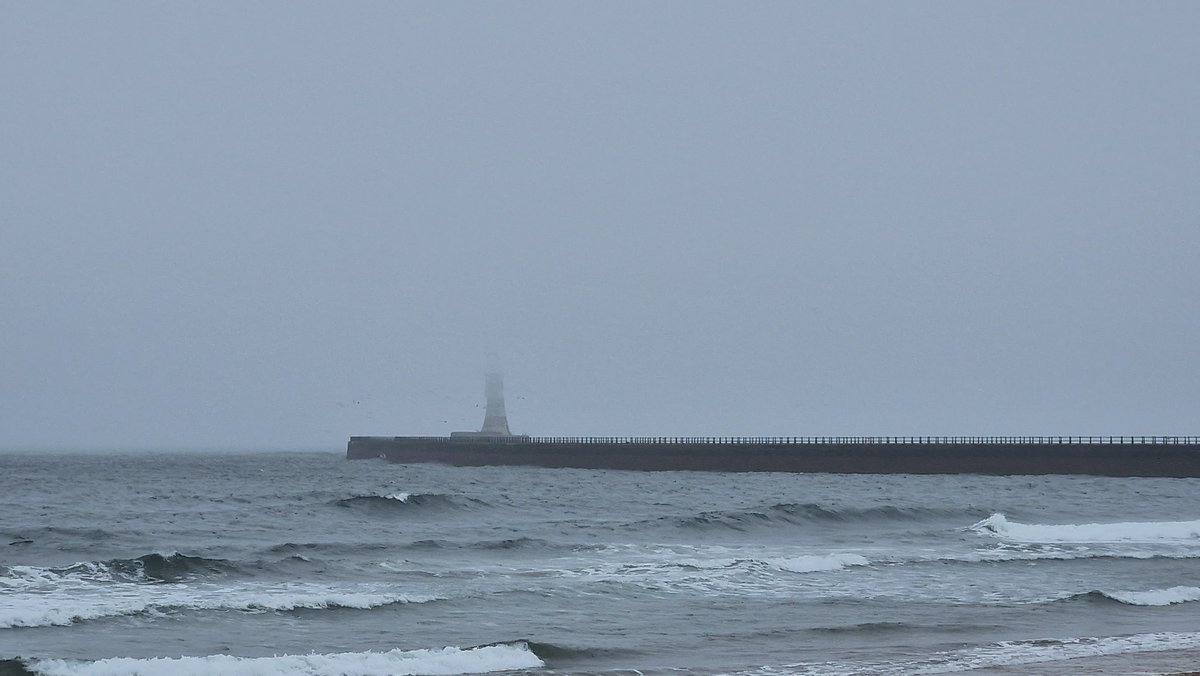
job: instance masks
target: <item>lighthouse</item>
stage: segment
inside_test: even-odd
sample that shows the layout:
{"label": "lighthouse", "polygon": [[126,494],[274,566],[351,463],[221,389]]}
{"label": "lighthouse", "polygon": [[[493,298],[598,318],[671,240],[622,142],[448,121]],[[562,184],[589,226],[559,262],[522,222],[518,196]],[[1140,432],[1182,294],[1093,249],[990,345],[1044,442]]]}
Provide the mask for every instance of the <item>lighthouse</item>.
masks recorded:
{"label": "lighthouse", "polygon": [[491,371],[485,374],[485,386],[486,408],[484,419],[480,434],[488,436],[511,436],[506,414],[503,386],[503,377],[499,371]]}
{"label": "lighthouse", "polygon": [[452,432],[451,438],[458,439],[505,437],[515,440],[528,437],[519,437],[511,433],[507,419],[504,398],[503,376],[498,368],[493,368],[485,373],[484,392],[486,400],[486,408],[482,428],[477,432],[470,431],[458,432]]}

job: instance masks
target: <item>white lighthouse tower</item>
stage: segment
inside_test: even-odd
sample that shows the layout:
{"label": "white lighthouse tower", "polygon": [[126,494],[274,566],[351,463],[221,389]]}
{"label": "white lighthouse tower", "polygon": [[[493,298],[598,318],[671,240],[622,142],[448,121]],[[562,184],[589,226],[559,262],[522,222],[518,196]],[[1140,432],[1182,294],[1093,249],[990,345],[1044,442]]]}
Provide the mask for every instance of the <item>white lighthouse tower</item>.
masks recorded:
{"label": "white lighthouse tower", "polygon": [[511,436],[506,414],[503,386],[503,378],[501,372],[493,370],[485,374],[485,385],[486,407],[485,415],[480,434],[488,436]]}
{"label": "white lighthouse tower", "polygon": [[506,437],[510,437],[514,440],[528,437],[520,437],[511,433],[507,419],[504,397],[503,377],[499,368],[494,365],[495,358],[491,357],[492,364],[485,374],[485,386],[484,390],[486,401],[485,415],[481,429],[477,432],[471,431],[453,432],[450,437],[460,439]]}

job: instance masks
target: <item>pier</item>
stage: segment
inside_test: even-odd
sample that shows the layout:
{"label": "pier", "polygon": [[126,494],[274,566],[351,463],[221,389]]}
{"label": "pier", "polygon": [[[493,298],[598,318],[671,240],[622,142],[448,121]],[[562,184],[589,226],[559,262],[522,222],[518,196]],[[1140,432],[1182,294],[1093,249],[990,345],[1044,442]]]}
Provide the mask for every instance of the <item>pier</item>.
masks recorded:
{"label": "pier", "polygon": [[438,463],[461,466],[511,465],[562,468],[662,471],[681,470],[747,472],[779,472],[1027,475],[1068,474],[1133,477],[1200,477],[1200,436],[960,436],[670,437],[583,437],[483,436],[455,437],[351,437],[346,451],[349,459],[381,458],[398,463]]}
{"label": "pier", "polygon": [[748,472],[781,472],[1029,475],[1058,474],[1161,477],[1200,477],[1200,436],[1137,435],[1133,436],[699,436],[532,436],[511,434],[507,418],[502,377],[495,368],[485,375],[486,412],[481,429],[443,436],[351,437],[347,447],[348,459],[382,458],[395,463],[438,463],[461,466],[507,465],[562,468],[662,471],[682,470]]}
{"label": "pier", "polygon": [[[1130,436],[832,436],[766,437],[744,436],[722,437],[686,437],[666,436],[662,437],[582,436],[561,437],[555,436],[492,435],[471,432],[469,438],[475,442],[484,441],[495,444],[518,443],[547,444],[642,444],[661,445],[665,444],[736,445],[851,445],[870,444],[899,445],[1045,445],[1200,445],[1200,436],[1170,436],[1152,435]],[[465,439],[457,434],[450,437],[429,436],[397,437],[416,440],[458,442]]]}

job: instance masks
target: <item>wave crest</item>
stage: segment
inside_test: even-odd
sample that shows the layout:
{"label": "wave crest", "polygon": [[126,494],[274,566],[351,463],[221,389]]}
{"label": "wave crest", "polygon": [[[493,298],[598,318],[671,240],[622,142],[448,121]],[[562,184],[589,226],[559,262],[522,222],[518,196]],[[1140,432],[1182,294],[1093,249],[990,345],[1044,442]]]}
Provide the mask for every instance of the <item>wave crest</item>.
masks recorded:
{"label": "wave crest", "polygon": [[1175,586],[1170,588],[1141,591],[1120,591],[1112,592],[1102,591],[1096,592],[1108,599],[1127,605],[1142,606],[1165,606],[1200,601],[1200,587],[1180,586]]}
{"label": "wave crest", "polygon": [[774,568],[789,572],[804,573],[843,570],[848,567],[870,565],[869,560],[861,555],[850,553],[836,553],[825,555],[806,555],[793,557],[766,559],[765,563]]}
{"label": "wave crest", "polygon": [[227,560],[184,555],[177,552],[170,554],[153,553],[133,558],[75,563],[65,567],[47,568],[32,566],[0,566],[0,588],[17,589],[42,588],[81,583],[160,583],[177,582],[215,575],[226,575],[242,571],[244,567]]}
{"label": "wave crest", "polygon": [[199,676],[216,673],[238,676],[284,676],[293,675],[316,676],[333,676],[350,673],[371,676],[428,674],[433,675],[452,675],[541,668],[545,663],[523,642],[508,644],[497,644],[464,649],[454,646],[437,649],[374,651],[280,656],[251,658],[224,655],[172,658],[110,658],[90,662],[54,659],[26,660],[25,667],[32,673],[47,676],[89,676],[116,673],[135,673],[145,676]]}
{"label": "wave crest", "polygon": [[230,574],[239,570],[237,565],[227,560],[185,555],[177,552],[172,554],[165,555],[157,553],[148,554],[134,559],[119,559],[105,562],[105,566],[117,573],[130,575],[136,578],[158,582],[174,582],[202,576]]}
{"label": "wave crest", "polygon": [[346,609],[365,610],[393,605],[439,601],[444,597],[398,593],[390,586],[357,585],[346,587],[332,587],[315,584],[293,583],[280,585],[246,584],[231,586],[217,586],[209,584],[181,585],[137,585],[135,593],[112,594],[110,584],[72,581],[26,594],[13,594],[0,610],[0,628],[59,626],[67,626],[87,621],[124,616],[154,615],[194,611],[238,611],[251,613]]}
{"label": "wave crest", "polygon": [[855,673],[904,674],[959,673],[984,669],[1015,673],[1021,672],[1020,666],[1059,663],[1061,673],[1075,673],[1066,662],[1078,659],[1165,651],[1194,650],[1200,647],[1200,633],[1160,632],[1119,636],[1032,639],[1005,641],[939,652],[873,664],[868,669],[859,664],[849,670],[846,664],[830,663],[813,663],[792,665],[803,669],[800,673]]}
{"label": "wave crest", "polygon": [[1017,542],[1046,544],[1065,543],[1200,543],[1200,520],[1161,522],[1135,522],[1068,524],[1025,524],[1008,520],[1003,513],[994,513],[989,517],[974,524],[969,529],[980,534]]}

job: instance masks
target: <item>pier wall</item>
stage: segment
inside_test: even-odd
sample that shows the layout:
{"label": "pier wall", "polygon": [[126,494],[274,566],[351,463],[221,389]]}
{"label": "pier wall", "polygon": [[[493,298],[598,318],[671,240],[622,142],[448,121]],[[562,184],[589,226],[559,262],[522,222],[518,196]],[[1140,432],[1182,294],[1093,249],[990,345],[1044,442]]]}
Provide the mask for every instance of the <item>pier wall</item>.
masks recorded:
{"label": "pier wall", "polygon": [[1145,437],[796,437],[774,438],[744,437],[715,438],[703,437],[633,438],[586,437],[574,438],[542,437],[449,438],[443,437],[352,437],[347,450],[348,459],[381,458],[400,463],[431,462],[462,466],[512,465],[660,471],[677,470],[761,472],[790,472],[1026,475],[1059,474],[1184,477],[1200,477],[1200,437]]}

